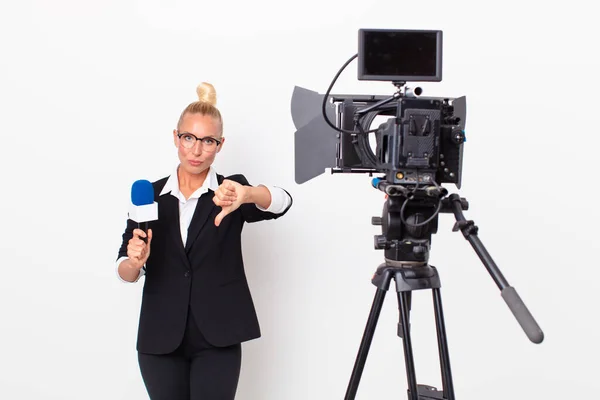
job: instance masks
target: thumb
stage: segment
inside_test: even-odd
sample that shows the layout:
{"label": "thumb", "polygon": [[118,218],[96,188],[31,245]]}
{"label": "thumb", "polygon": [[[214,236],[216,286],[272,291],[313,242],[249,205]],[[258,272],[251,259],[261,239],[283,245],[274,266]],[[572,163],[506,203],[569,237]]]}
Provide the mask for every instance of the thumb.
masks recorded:
{"label": "thumb", "polygon": [[223,219],[228,213],[226,210],[222,210],[216,217],[215,220],[215,226],[220,226],[220,224]]}
{"label": "thumb", "polygon": [[152,230],[150,229],[148,229],[148,240],[147,245],[149,246],[152,240]]}

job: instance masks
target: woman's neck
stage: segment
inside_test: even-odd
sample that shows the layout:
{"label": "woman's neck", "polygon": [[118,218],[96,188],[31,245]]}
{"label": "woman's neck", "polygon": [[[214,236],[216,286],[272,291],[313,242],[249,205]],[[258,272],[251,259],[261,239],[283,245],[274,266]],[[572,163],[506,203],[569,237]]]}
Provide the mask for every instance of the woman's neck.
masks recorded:
{"label": "woman's neck", "polygon": [[178,170],[178,180],[180,192],[184,195],[186,199],[194,192],[203,185],[208,176],[209,168],[199,174],[191,174],[187,172],[180,167]]}

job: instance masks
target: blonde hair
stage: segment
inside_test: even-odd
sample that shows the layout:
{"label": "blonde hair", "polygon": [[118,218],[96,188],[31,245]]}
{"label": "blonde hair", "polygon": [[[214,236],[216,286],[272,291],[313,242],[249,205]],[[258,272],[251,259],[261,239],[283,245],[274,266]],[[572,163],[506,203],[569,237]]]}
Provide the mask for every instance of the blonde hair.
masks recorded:
{"label": "blonde hair", "polygon": [[217,109],[216,104],[217,100],[216,91],[213,85],[206,82],[202,82],[197,86],[196,90],[198,97],[198,101],[190,103],[183,111],[180,116],[177,126],[178,130],[185,115],[188,114],[197,114],[211,116],[219,122],[221,126],[221,135],[223,131],[223,123],[220,111]]}

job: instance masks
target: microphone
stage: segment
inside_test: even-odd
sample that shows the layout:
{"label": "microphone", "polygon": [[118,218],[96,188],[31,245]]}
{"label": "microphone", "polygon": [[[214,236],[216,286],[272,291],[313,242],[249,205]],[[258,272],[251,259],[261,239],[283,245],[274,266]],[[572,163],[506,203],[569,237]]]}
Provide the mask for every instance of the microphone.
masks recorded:
{"label": "microphone", "polygon": [[[144,180],[138,180],[133,183],[131,190],[131,200],[132,204],[129,213],[129,218],[138,223],[138,228],[142,230],[147,234],[149,221],[153,221],[158,219],[158,206],[154,199],[154,190],[151,182]],[[145,242],[147,242],[147,237],[142,239]]]}

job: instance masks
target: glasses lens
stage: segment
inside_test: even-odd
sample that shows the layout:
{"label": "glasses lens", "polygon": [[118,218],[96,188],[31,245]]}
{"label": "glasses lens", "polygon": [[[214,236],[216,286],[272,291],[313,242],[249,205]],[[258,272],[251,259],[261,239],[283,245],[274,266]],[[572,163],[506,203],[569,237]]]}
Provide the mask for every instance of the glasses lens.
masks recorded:
{"label": "glasses lens", "polygon": [[217,143],[215,139],[211,138],[206,138],[202,140],[203,147],[204,149],[210,151],[215,150],[216,148]]}
{"label": "glasses lens", "polygon": [[180,137],[182,145],[186,148],[191,148],[193,147],[195,143],[195,139],[192,135],[188,134],[184,134]]}

